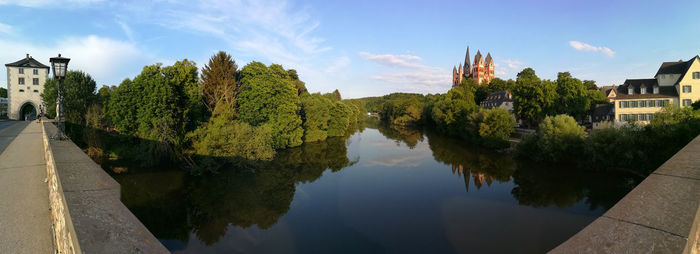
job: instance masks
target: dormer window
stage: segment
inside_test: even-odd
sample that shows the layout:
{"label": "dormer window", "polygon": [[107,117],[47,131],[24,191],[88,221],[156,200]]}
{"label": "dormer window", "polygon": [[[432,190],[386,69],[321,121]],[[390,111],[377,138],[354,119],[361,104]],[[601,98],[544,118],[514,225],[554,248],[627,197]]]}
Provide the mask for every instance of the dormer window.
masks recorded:
{"label": "dormer window", "polygon": [[634,87],[630,85],[628,88],[628,95],[633,95],[634,93]]}
{"label": "dormer window", "polygon": [[659,92],[659,87],[658,86],[654,86],[653,89],[653,94],[658,94]]}
{"label": "dormer window", "polygon": [[640,94],[646,94],[646,87],[644,86],[643,85],[640,89]]}

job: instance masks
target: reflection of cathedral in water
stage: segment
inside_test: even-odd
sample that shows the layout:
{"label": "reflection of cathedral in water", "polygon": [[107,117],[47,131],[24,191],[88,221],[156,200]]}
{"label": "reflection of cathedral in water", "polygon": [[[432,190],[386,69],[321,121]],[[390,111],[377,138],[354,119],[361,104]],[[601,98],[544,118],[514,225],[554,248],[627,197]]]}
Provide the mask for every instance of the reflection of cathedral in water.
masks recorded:
{"label": "reflection of cathedral in water", "polygon": [[[473,172],[469,169],[464,169],[463,165],[458,165],[452,164],[452,172],[453,174],[457,173],[459,177],[460,176],[464,176],[466,190],[468,193],[470,182],[469,177],[471,176],[473,182],[477,189],[480,189],[485,182],[489,186],[495,181],[494,177],[486,174],[482,172]],[[512,180],[512,177],[509,177],[508,181]]]}

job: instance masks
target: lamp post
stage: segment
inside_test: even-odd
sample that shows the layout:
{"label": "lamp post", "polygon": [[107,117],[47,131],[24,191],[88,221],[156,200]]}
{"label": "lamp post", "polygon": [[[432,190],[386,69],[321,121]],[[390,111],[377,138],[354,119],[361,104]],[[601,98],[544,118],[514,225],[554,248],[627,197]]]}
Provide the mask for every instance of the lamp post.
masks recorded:
{"label": "lamp post", "polygon": [[65,133],[63,102],[63,98],[62,94],[61,89],[62,82],[66,75],[68,62],[71,60],[68,58],[61,57],[61,54],[58,54],[58,57],[54,57],[50,58],[50,62],[52,67],[53,72],[53,76],[57,81],[57,89],[58,93],[57,102],[57,115],[56,119],[58,126],[58,131],[53,138],[60,140],[64,140],[68,139]]}

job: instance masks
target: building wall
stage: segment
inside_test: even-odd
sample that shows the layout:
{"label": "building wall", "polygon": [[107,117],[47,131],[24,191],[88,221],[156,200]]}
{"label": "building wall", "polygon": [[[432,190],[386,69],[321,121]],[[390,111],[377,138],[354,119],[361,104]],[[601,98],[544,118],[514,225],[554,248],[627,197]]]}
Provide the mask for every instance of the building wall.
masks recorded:
{"label": "building wall", "polygon": [[682,75],[678,74],[658,74],[656,78],[659,85],[660,86],[673,86],[680,77]]}
{"label": "building wall", "polygon": [[[8,111],[8,118],[15,120],[22,120],[24,116],[20,116],[21,107],[28,102],[32,103],[38,113],[42,101],[40,95],[43,91],[45,83],[48,77],[49,69],[44,68],[24,68],[24,73],[20,75],[19,71],[20,67],[7,67],[7,77],[9,106]],[[24,78],[24,85],[19,85],[19,78]],[[38,77],[38,85],[33,85],[33,79]],[[34,69],[38,69],[38,74],[34,76],[33,71]],[[19,91],[23,89],[23,93]]]}
{"label": "building wall", "polygon": [[[694,62],[690,67],[688,71],[683,78],[679,83],[679,100],[678,105],[683,107],[683,100],[690,99],[691,103],[700,100],[700,79],[693,79],[693,72],[700,72],[700,61],[696,58]],[[683,86],[687,86],[691,86],[691,93],[683,93]]]}
{"label": "building wall", "polygon": [[[618,99],[614,101],[614,108],[615,118],[614,122],[616,126],[622,125],[626,123],[626,121],[622,121],[620,116],[624,114],[628,115],[633,114],[653,114],[660,111],[664,108],[662,106],[658,106],[657,101],[660,100],[669,100],[669,104],[677,104],[679,99],[670,97],[668,98],[662,98],[630,99]],[[632,102],[634,101],[638,103],[642,101],[647,101],[654,100],[656,105],[653,107],[645,106],[647,107],[642,107],[630,108],[632,107],[624,108],[620,108],[620,102]],[[649,120],[637,120],[636,123],[644,125],[649,123]]]}

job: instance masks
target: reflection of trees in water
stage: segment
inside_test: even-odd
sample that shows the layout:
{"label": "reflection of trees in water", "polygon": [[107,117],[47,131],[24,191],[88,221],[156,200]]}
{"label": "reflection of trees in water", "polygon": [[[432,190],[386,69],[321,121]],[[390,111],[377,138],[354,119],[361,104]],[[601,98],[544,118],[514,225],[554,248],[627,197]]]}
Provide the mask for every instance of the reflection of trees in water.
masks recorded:
{"label": "reflection of trees in water", "polygon": [[563,166],[523,164],[519,164],[517,169],[513,175],[515,186],[510,193],[518,200],[521,205],[527,205],[535,207],[541,207],[553,205],[560,207],[568,207],[573,205],[585,198],[590,210],[601,208],[605,210],[610,208],[642,180],[635,176],[608,172],[604,174],[595,172],[578,170],[574,168]]}
{"label": "reflection of trees in water", "polygon": [[383,136],[389,139],[396,141],[397,144],[404,143],[411,149],[415,148],[419,141],[423,141],[423,132],[421,128],[414,128],[402,126],[398,126],[390,125],[380,121],[375,118],[369,118],[366,122],[367,126],[372,128],[376,128]]}
{"label": "reflection of trees in water", "polygon": [[156,172],[152,177],[147,174],[137,174],[117,176],[122,184],[135,180],[139,182],[132,185],[127,183],[123,189],[123,201],[146,226],[159,238],[187,241],[190,232],[194,233],[200,241],[208,245],[215,243],[225,234],[229,225],[246,228],[254,225],[262,229],[270,228],[289,210],[298,182],[312,182],[319,178],[327,168],[335,172],[356,163],[347,159],[347,149],[344,137],[335,137],[322,142],[307,144],[300,147],[280,151],[272,162],[249,162],[243,167],[251,170],[243,170],[235,168],[221,170],[219,174],[196,177],[184,177],[179,181],[183,184],[170,185],[173,179],[161,180]]}
{"label": "reflection of trees in water", "polygon": [[430,131],[426,131],[429,146],[433,154],[435,160],[446,164],[451,165],[453,174],[464,177],[466,190],[469,191],[470,177],[473,184],[479,189],[486,183],[489,187],[494,181],[505,182],[510,181],[515,165],[510,155],[500,154],[490,151],[468,146],[465,141],[444,136]]}

